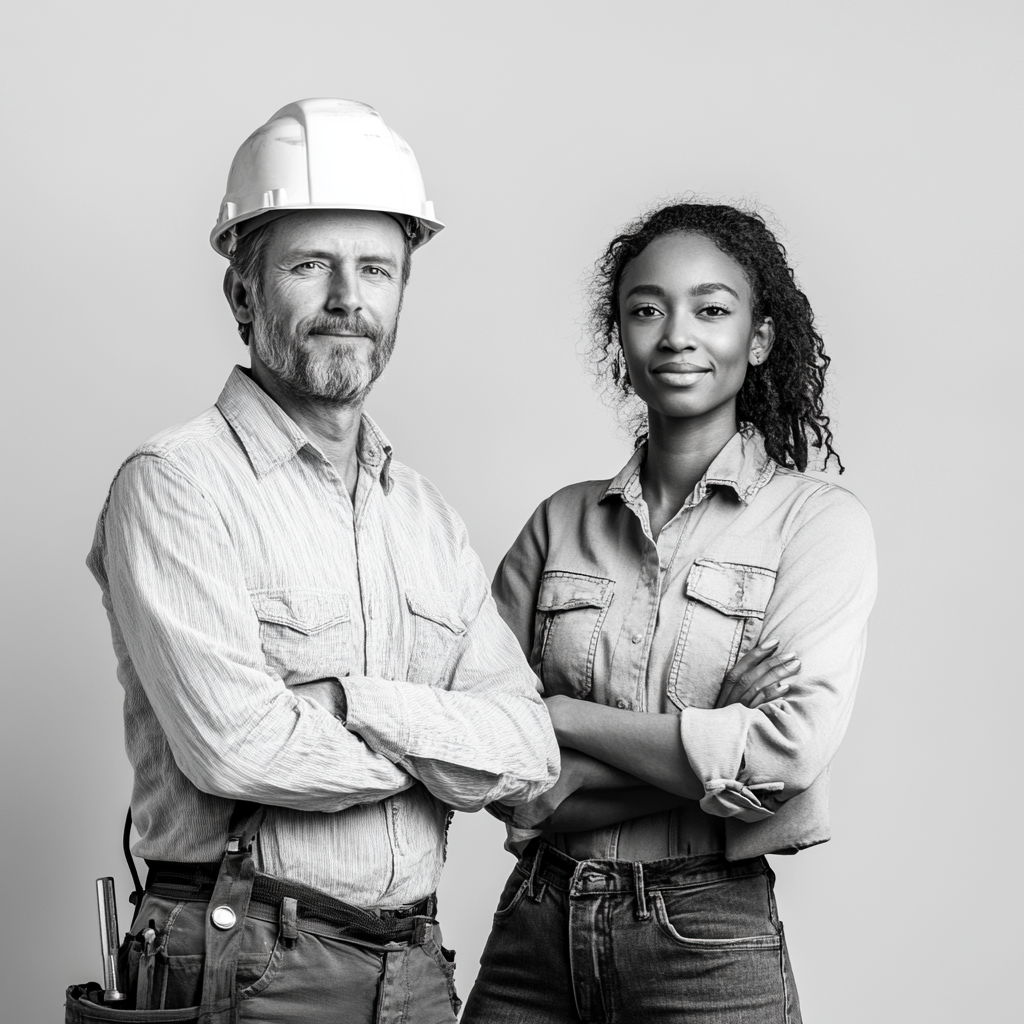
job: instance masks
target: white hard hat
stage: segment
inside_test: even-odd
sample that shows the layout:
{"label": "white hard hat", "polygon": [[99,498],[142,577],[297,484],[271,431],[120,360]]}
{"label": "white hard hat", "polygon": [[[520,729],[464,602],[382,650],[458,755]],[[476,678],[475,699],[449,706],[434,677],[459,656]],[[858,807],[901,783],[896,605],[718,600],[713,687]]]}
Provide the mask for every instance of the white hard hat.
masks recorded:
{"label": "white hard hat", "polygon": [[325,209],[380,211],[396,216],[412,237],[414,246],[425,244],[444,225],[435,218],[433,204],[426,199],[422,176],[410,146],[386,125],[375,109],[357,101],[329,98],[313,98],[291,103],[278,111],[242,144],[231,165],[225,195],[210,239],[215,251],[229,257],[240,236],[264,222],[294,211]]}

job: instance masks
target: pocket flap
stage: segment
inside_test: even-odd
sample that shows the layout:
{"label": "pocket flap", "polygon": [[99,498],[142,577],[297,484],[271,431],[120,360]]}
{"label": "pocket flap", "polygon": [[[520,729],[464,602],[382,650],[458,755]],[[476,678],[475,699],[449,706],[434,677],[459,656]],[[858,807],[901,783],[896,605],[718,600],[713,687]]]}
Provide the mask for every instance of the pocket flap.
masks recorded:
{"label": "pocket flap", "polygon": [[725,614],[733,616],[762,619],[768,602],[774,589],[776,574],[773,570],[758,566],[707,559],[698,559],[689,572],[686,583],[686,596],[708,605]]}
{"label": "pocket flap", "polygon": [[342,592],[302,589],[284,590],[269,590],[252,592],[251,597],[258,618],[262,621],[283,625],[307,635],[311,635],[336,624],[350,619],[349,596]]}
{"label": "pocket flap", "polygon": [[466,633],[466,626],[449,601],[439,593],[418,588],[407,588],[405,594],[408,607],[413,614],[443,626],[460,637]]}
{"label": "pocket flap", "polygon": [[608,579],[568,572],[546,572],[542,576],[536,609],[545,612],[555,612],[584,607],[592,607],[603,608],[609,606],[614,590],[614,581]]}

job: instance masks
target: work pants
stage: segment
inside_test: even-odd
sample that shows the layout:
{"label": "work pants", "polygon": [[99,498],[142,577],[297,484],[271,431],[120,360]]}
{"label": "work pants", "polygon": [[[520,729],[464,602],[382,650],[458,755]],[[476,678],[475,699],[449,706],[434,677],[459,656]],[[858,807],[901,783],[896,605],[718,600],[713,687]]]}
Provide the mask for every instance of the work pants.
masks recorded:
{"label": "work pants", "polygon": [[[294,913],[294,900],[277,907],[254,901],[249,904],[237,966],[237,1021],[277,1024],[454,1024],[458,1003],[454,988],[452,955],[441,947],[441,932],[435,922],[423,921],[408,940],[377,944],[349,937],[343,928]],[[132,943],[129,966],[129,988],[141,1004],[161,1009],[194,1006],[200,1002],[208,903],[203,899],[177,900],[145,893],[132,930],[136,936],[153,926],[163,953],[147,958],[142,941]]]}

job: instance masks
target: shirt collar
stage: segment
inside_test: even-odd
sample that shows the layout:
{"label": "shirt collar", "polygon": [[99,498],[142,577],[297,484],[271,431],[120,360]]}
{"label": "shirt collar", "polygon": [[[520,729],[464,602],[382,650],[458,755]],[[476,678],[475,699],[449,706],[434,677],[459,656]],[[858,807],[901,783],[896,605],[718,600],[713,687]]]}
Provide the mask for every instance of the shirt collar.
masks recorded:
{"label": "shirt collar", "polygon": [[[776,469],[776,463],[767,455],[762,435],[755,428],[746,427],[736,433],[719,453],[697,485],[688,505],[698,504],[706,497],[708,489],[713,486],[728,486],[744,504],[748,504],[755,494],[770,480]],[[646,443],[638,448],[624,467],[612,480],[602,494],[599,502],[615,494],[628,503],[640,497],[640,471],[646,456]]]}
{"label": "shirt collar", "polygon": [[[307,446],[325,459],[319,448],[266,392],[255,382],[243,367],[235,366],[215,404],[235,432],[250,461],[257,478],[263,478]],[[390,475],[392,447],[380,429],[365,412],[361,419],[356,457],[364,467],[378,477],[385,493],[390,493],[392,483]]]}

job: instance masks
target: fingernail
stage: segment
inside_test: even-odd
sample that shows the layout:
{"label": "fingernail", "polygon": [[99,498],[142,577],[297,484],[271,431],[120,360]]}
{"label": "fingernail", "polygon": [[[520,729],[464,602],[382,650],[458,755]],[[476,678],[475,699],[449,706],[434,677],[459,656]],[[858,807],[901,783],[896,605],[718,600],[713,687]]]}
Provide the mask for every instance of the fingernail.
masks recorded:
{"label": "fingernail", "polygon": [[782,683],[778,685],[777,689],[780,694],[788,690],[790,685],[787,683]]}
{"label": "fingernail", "polygon": [[765,648],[775,647],[779,645],[779,641],[777,638],[773,638],[763,642],[761,646]]}
{"label": "fingernail", "polygon": [[794,662],[798,661],[798,656],[791,653],[787,653],[780,656],[780,660],[785,663]]}

